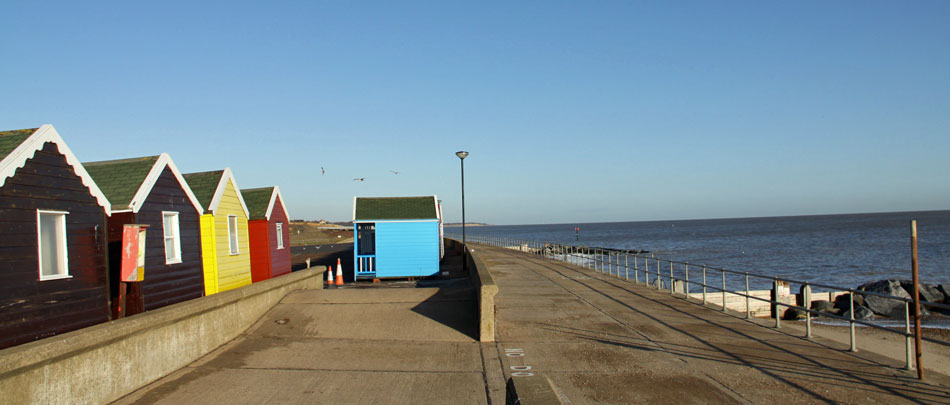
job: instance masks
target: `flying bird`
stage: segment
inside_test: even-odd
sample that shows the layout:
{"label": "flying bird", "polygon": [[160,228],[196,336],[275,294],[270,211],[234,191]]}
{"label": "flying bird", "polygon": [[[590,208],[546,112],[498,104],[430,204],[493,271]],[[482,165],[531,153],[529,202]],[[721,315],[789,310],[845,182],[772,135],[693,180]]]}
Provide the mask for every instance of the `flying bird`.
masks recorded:
{"label": "flying bird", "polygon": [[325,171],[324,167],[321,167],[321,175],[324,175],[325,177]]}
{"label": "flying bird", "polygon": [[354,178],[353,181],[357,181],[361,182],[365,181],[366,178]]}
{"label": "flying bird", "polygon": [[399,173],[398,171],[390,170],[390,173],[391,171],[394,175],[398,175]]}

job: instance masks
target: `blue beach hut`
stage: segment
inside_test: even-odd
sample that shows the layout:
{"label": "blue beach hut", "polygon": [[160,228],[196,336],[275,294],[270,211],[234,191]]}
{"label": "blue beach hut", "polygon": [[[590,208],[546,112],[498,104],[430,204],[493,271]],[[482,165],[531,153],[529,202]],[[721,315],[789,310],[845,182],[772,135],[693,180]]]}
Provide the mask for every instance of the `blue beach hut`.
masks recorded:
{"label": "blue beach hut", "polygon": [[396,278],[429,276],[438,274],[443,250],[441,235],[442,221],[439,203],[435,195],[419,197],[354,197],[353,221],[354,225],[354,245],[355,265],[354,278]]}

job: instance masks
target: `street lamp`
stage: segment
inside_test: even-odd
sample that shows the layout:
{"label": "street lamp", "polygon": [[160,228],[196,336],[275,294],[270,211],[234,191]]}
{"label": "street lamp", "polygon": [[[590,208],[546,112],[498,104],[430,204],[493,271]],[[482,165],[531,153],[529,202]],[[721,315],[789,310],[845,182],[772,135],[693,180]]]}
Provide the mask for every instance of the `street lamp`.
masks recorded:
{"label": "street lamp", "polygon": [[466,151],[457,151],[456,156],[460,159],[461,169],[461,188],[462,192],[461,196],[462,204],[462,240],[464,249],[467,251],[465,225],[466,227],[465,218],[465,210],[464,187],[464,159],[470,154]]}

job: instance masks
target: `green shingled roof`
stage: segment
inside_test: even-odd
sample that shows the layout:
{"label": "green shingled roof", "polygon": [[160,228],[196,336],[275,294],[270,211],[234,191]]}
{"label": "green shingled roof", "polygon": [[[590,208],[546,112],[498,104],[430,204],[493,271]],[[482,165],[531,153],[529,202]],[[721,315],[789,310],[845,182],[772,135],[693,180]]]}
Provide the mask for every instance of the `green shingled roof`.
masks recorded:
{"label": "green shingled roof", "polygon": [[114,209],[124,209],[129,208],[133,198],[160,156],[145,157],[105,161],[83,163],[83,166],[109,200]]}
{"label": "green shingled roof", "polygon": [[218,185],[224,172],[223,170],[213,171],[182,174],[194,194],[202,206],[208,209]]}
{"label": "green shingled roof", "polygon": [[2,160],[34,133],[39,129],[37,128],[32,128],[30,129],[24,129],[5,131],[0,131],[0,160]]}
{"label": "green shingled roof", "polygon": [[272,195],[274,191],[274,187],[266,187],[262,188],[248,189],[240,190],[249,212],[249,219],[262,219],[266,218],[267,210]]}
{"label": "green shingled roof", "polygon": [[373,198],[357,197],[356,202],[355,216],[354,220],[391,220],[414,219],[437,219],[435,200],[431,195],[426,197],[399,197]]}

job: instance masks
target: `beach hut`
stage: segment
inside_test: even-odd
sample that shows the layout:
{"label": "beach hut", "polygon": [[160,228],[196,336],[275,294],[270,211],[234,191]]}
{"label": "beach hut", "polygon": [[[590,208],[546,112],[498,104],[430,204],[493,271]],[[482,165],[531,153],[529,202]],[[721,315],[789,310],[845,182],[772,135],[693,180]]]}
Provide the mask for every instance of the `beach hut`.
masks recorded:
{"label": "beach hut", "polygon": [[289,217],[278,186],[270,187],[241,190],[249,212],[248,228],[250,241],[250,253],[252,281],[257,282],[291,272]]}
{"label": "beach hut", "polygon": [[205,290],[206,296],[251,284],[251,279],[248,228],[248,210],[230,168],[223,170],[184,174],[185,179],[205,211],[200,220],[200,227]]}
{"label": "beach hut", "polygon": [[106,218],[111,211],[108,200],[51,124],[37,128],[0,132],[0,259],[0,349],[104,322],[110,319],[108,273],[107,269]]}
{"label": "beach hut", "polygon": [[113,212],[108,221],[109,260],[111,293],[113,304],[113,316],[117,316],[117,309],[122,237],[124,225],[136,224],[147,225],[144,261],[144,281],[129,284],[126,315],[159,308],[171,304],[203,296],[204,292],[199,227],[199,219],[204,210],[167,153],[156,156],[84,163],[86,169],[109,200]]}
{"label": "beach hut", "polygon": [[422,197],[354,197],[354,207],[353,212],[354,232],[355,278],[394,278],[438,275],[443,248],[440,237],[441,221],[437,196],[424,196]]}

